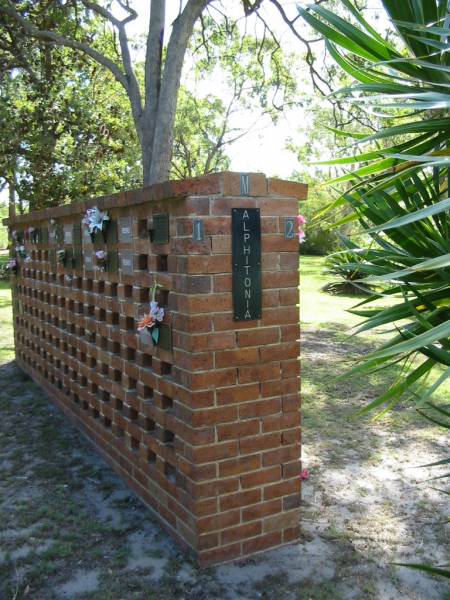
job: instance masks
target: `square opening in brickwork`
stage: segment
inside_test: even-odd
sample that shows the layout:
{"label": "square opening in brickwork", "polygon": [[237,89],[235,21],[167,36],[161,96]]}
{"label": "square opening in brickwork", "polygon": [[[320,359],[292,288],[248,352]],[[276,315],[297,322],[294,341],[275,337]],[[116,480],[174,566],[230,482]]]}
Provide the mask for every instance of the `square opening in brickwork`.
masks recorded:
{"label": "square opening in brickwork", "polygon": [[143,398],[145,399],[149,399],[153,397],[153,388],[147,385],[144,385],[143,388]]}
{"label": "square opening in brickwork", "polygon": [[153,419],[146,417],[145,422],[145,428],[147,432],[154,432],[155,430],[155,422]]}
{"label": "square opening in brickwork", "polygon": [[80,384],[82,387],[86,387],[87,385],[87,380],[86,376],[82,375],[80,380]]}
{"label": "square opening in brickwork", "polygon": [[169,445],[174,443],[175,435],[174,433],[167,429],[163,429],[161,434],[161,438],[162,442]]}
{"label": "square opening in brickwork", "polygon": [[64,318],[61,322],[61,328],[65,330],[67,327],[67,322]]}
{"label": "square opening in brickwork", "polygon": [[100,411],[99,413],[98,409],[94,408],[92,412],[92,414],[94,418],[95,419],[99,419],[100,417]]}
{"label": "square opening in brickwork", "polygon": [[110,393],[106,390],[101,389],[100,391],[100,395],[102,402],[109,402],[110,400]]}
{"label": "square opening in brickwork", "polygon": [[141,239],[145,239],[148,238],[148,223],[147,219],[139,219],[137,223],[138,231],[138,235]]}
{"label": "square opening in brickwork", "polygon": [[84,310],[84,306],[82,302],[78,302],[77,305],[77,313],[81,315],[83,315]]}
{"label": "square opening in brickwork", "polygon": [[71,350],[70,353],[72,357],[76,357],[77,353],[77,348],[75,346],[71,346]]}
{"label": "square opening in brickwork", "polygon": [[111,323],[116,326],[119,325],[120,320],[120,316],[118,312],[112,312],[111,315]]}
{"label": "square opening in brickwork", "polygon": [[112,346],[112,350],[113,354],[119,355],[121,352],[121,346],[119,342],[115,341],[113,341]]}
{"label": "square opening in brickwork", "polygon": [[51,272],[53,273],[50,274],[50,278],[52,282],[56,282],[57,281],[57,277],[56,273]]}
{"label": "square opening in brickwork", "polygon": [[170,376],[172,371],[172,364],[162,361],[161,364],[161,374],[166,376]]}
{"label": "square opening in brickwork", "polygon": [[72,398],[74,402],[74,403],[79,404],[80,402],[79,396],[75,393],[73,393],[73,397]]}
{"label": "square opening in brickwork", "polygon": [[95,344],[96,342],[96,333],[94,332],[89,331],[87,334],[87,341],[92,344]]}
{"label": "square opening in brickwork", "polygon": [[117,297],[118,293],[118,283],[116,282],[111,282],[110,285],[110,296],[113,297]]}
{"label": "square opening in brickwork", "polygon": [[97,283],[97,288],[98,294],[104,294],[105,292],[105,281],[103,280],[99,280]]}
{"label": "square opening in brickwork", "polygon": [[174,466],[167,462],[164,462],[164,473],[168,480],[173,481],[171,482],[175,483],[176,477],[176,470]]}
{"label": "square opening in brickwork", "polygon": [[59,285],[64,286],[65,284],[65,278],[64,274],[60,274],[58,277]]}
{"label": "square opening in brickwork", "polygon": [[109,373],[109,368],[108,364],[104,363],[102,363],[101,368],[101,372],[102,374],[107,376]]}
{"label": "square opening in brickwork", "polygon": [[101,349],[106,350],[108,347],[108,338],[102,336],[100,340],[100,345]]}
{"label": "square opening in brickwork", "polygon": [[117,426],[116,432],[116,436],[119,438],[123,438],[125,434],[124,430],[122,428],[118,427]]}
{"label": "square opening in brickwork", "polygon": [[147,451],[147,462],[150,464],[155,464],[157,456],[156,453],[149,449]]}
{"label": "square opening in brickwork", "polygon": [[61,360],[57,359],[56,362],[56,364],[55,365],[58,370],[61,369]]}
{"label": "square opening in brickwork", "polygon": [[139,415],[138,411],[134,408],[130,407],[129,410],[129,418],[133,421],[137,421],[139,416]]}
{"label": "square opening in brickwork", "polygon": [[137,266],[138,270],[142,270],[144,271],[148,270],[148,255],[146,254],[139,254],[137,257]]}
{"label": "square opening in brickwork", "polygon": [[90,390],[92,394],[97,394],[98,392],[98,385],[94,382],[90,382]]}
{"label": "square opening in brickwork", "polygon": [[69,373],[69,369],[68,365],[64,364],[64,374],[68,375],[67,374]]}
{"label": "square opening in brickwork", "polygon": [[149,303],[150,301],[150,288],[144,287],[139,289],[139,302],[144,303]]}
{"label": "square opening in brickwork", "polygon": [[87,401],[83,401],[82,404],[82,408],[87,411],[88,409],[89,411],[89,403]]}
{"label": "square opening in brickwork", "polygon": [[60,390],[62,390],[63,385],[62,380],[58,379],[57,382],[57,388]]}
{"label": "square opening in brickwork", "polygon": [[130,447],[133,452],[137,452],[138,451],[140,446],[140,442],[137,438],[131,437],[130,442]]}
{"label": "square opening in brickwork", "polygon": [[95,357],[91,356],[90,356],[88,361],[89,365],[91,368],[95,368],[97,361]]}
{"label": "square opening in brickwork", "polygon": [[89,292],[93,291],[93,279],[89,278],[87,279],[86,280],[86,291],[90,291]]}
{"label": "square opening in brickwork", "polygon": [[124,285],[124,298],[131,299],[133,296],[133,286],[131,285]]}
{"label": "square opening in brickwork", "polygon": [[142,355],[142,366],[146,368],[151,368],[152,366],[152,357],[150,354],[144,353]]}
{"label": "square opening in brickwork", "polygon": [[88,309],[87,314],[88,317],[95,317],[95,306],[93,305],[88,305]]}
{"label": "square opening in brickwork", "polygon": [[65,308],[66,304],[66,300],[65,297],[59,297],[59,305],[61,308]]}
{"label": "square opening in brickwork", "polygon": [[53,323],[55,327],[59,327],[59,323],[60,323],[59,319],[60,318],[55,316],[53,319]]}
{"label": "square opening in brickwork", "polygon": [[53,386],[55,383],[55,376],[52,374],[50,377],[50,382]]}
{"label": "square opening in brickwork", "polygon": [[68,329],[71,334],[75,334],[76,332],[76,327],[74,323],[69,323]]}
{"label": "square opening in brickwork", "polygon": [[112,425],[112,423],[111,419],[105,416],[103,419],[103,423],[105,428],[110,429],[111,429]]}
{"label": "square opening in brickwork", "polygon": [[158,255],[156,261],[156,270],[159,272],[167,272],[168,270],[168,256],[166,255]]}
{"label": "square opening in brickwork", "polygon": [[135,327],[135,321],[133,317],[126,317],[125,322],[125,326],[126,330],[130,331],[134,331]]}
{"label": "square opening in brickwork", "polygon": [[116,398],[115,399],[114,404],[114,408],[118,411],[122,411],[123,409],[123,403],[120,399]]}
{"label": "square opening in brickwork", "polygon": [[106,321],[106,310],[104,308],[100,308],[99,311],[99,321]]}
{"label": "square opening in brickwork", "polygon": [[78,329],[78,335],[81,337],[85,336],[85,329],[83,327],[79,326]]}
{"label": "square opening in brickwork", "polygon": [[132,348],[128,347],[127,349],[126,347],[125,356],[126,360],[131,361],[135,361],[136,352],[134,348]]}
{"label": "square opening in brickwork", "polygon": [[128,378],[128,389],[133,390],[135,390],[137,386],[137,380],[133,378],[129,377]]}
{"label": "square opening in brickwork", "polygon": [[116,369],[114,369],[113,372],[113,381],[117,382],[121,382],[122,378],[122,373],[120,370]]}
{"label": "square opening in brickwork", "polygon": [[70,299],[68,303],[68,309],[70,312],[74,312],[75,304],[74,300]]}
{"label": "square opening in brickwork", "polygon": [[169,410],[173,409],[173,399],[165,395],[163,395],[161,396],[161,400],[162,408],[165,410]]}

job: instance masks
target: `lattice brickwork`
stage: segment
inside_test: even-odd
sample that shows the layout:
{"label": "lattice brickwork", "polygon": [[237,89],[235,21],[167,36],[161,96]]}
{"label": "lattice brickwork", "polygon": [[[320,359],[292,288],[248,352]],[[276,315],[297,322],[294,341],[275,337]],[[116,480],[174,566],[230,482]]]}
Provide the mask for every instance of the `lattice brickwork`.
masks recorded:
{"label": "lattice brickwork", "polygon": [[[22,259],[13,283],[16,354],[19,365],[44,387],[56,404],[81,428],[118,472],[159,516],[161,521],[181,543],[193,549],[203,565],[241,557],[296,540],[299,534],[300,472],[300,450],[298,288],[298,240],[285,240],[284,219],[298,214],[298,199],[306,198],[306,185],[266,179],[263,175],[250,175],[250,196],[240,197],[239,173],[224,173],[196,180],[176,182],[102,198],[89,203],[109,212],[111,219],[105,242],[98,234],[93,244],[79,224],[87,205],[80,203],[19,217],[7,223],[23,241],[29,260]],[[257,321],[235,323],[232,318],[231,269],[231,208],[260,207],[262,230],[262,318]],[[157,300],[167,309],[159,347],[137,334],[137,321],[148,308],[153,281],[161,285]],[[169,236],[168,243],[152,243],[148,234],[154,215],[168,214]],[[95,270],[95,249],[107,250],[107,270]],[[193,240],[193,218],[203,219],[204,241]],[[29,226],[37,228],[37,235],[27,234]],[[65,248],[64,264],[57,258]]]}

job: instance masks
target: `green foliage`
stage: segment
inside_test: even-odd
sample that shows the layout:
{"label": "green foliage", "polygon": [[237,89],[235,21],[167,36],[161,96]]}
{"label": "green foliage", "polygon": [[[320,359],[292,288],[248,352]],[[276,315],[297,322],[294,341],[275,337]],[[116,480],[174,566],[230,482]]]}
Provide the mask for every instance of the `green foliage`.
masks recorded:
{"label": "green foliage", "polygon": [[[445,201],[448,193],[447,168],[447,141],[450,119],[443,116],[442,107],[443,98],[450,98],[446,92],[448,55],[435,52],[436,27],[430,29],[425,18],[428,11],[419,0],[407,7],[386,1],[385,5],[409,51],[407,55],[402,55],[371,28],[347,0],[343,1],[358,22],[359,27],[344,21],[322,6],[313,6],[307,11],[299,9],[306,20],[319,31],[327,36],[327,43],[336,58],[360,82],[337,92],[348,100],[364,103],[388,114],[391,109],[408,108],[409,118],[401,117],[397,126],[381,129],[374,134],[357,139],[356,144],[369,144],[376,140],[400,134],[407,136],[408,141],[383,150],[365,150],[344,160],[349,164],[363,163],[364,167],[351,172],[346,177],[353,186],[335,201],[328,210],[349,206],[371,240],[369,247],[350,250],[359,259],[347,264],[348,269],[359,268],[364,282],[391,285],[388,294],[398,302],[385,312],[375,308],[357,307],[354,312],[366,318],[362,328],[369,329],[384,323],[401,321],[397,326],[397,333],[386,347],[376,352],[353,372],[364,372],[385,367],[399,360],[412,366],[419,379],[424,379],[432,368],[439,365],[450,366],[450,343],[447,328],[449,323],[450,246],[448,209]],[[445,5],[436,4],[433,20],[443,24]],[[399,395],[395,393],[385,403],[390,407],[398,401]],[[419,29],[422,42],[417,46],[416,34]],[[424,108],[428,110],[426,122],[421,120]],[[362,304],[367,304],[378,298],[375,294]],[[411,363],[412,358],[423,359],[422,364]],[[413,53],[420,48],[420,58]],[[441,100],[437,106],[436,93]]]}
{"label": "green foliage", "polygon": [[365,259],[355,252],[356,246],[346,239],[347,250],[343,250],[329,255],[326,260],[326,272],[339,277],[339,280],[328,283],[323,287],[323,291],[333,294],[366,295],[370,293],[371,288],[365,283],[360,281],[361,275],[361,271],[358,263]]}
{"label": "green foliage", "polygon": [[[380,114],[395,115],[396,126],[384,126],[372,135],[353,136],[357,147],[365,146],[361,151],[334,162],[356,168],[334,181],[348,182],[351,187],[336,200],[328,210],[350,205],[353,216],[371,238],[367,246],[356,248],[348,244],[348,252],[353,258],[344,267],[347,272],[359,269],[361,282],[387,286],[384,294],[394,301],[385,309],[372,304],[381,294],[373,294],[353,309],[353,313],[365,319],[358,332],[373,330],[381,325],[393,325],[394,336],[349,372],[353,375],[366,375],[402,365],[402,373],[385,392],[360,411],[381,410],[382,414],[394,407],[405,394],[414,398],[421,414],[448,429],[448,407],[431,402],[430,398],[450,376],[450,279],[449,154],[448,136],[450,129],[449,54],[447,2],[443,0],[412,0],[407,3],[394,0],[382,0],[387,12],[398,32],[405,49],[400,51],[373,29],[349,0],[342,0],[355,22],[346,21],[319,4],[299,10],[305,20],[326,38],[326,43],[337,63],[357,81],[335,93],[342,99],[366,106]],[[448,577],[449,570],[413,564],[412,568],[424,570]],[[381,149],[375,145],[383,139],[389,147]],[[416,392],[418,383],[423,384],[423,393]],[[430,376],[433,371],[436,375],[433,384]]]}
{"label": "green foliage", "polygon": [[[0,142],[0,176],[14,187],[20,200],[20,208],[38,209],[47,206],[54,206],[136,185],[140,179],[140,164],[138,158],[138,147],[125,94],[109,74],[82,55],[76,55],[68,49],[32,42],[18,32],[8,29],[3,60],[10,63],[3,80],[0,96],[0,116],[7,129]],[[75,28],[75,16],[69,11],[48,10],[44,19],[63,23],[66,28]],[[113,52],[113,45],[107,34],[103,34],[92,26],[90,33],[107,52]],[[22,62],[17,67],[14,44],[16,36],[25,40],[27,51]]]}

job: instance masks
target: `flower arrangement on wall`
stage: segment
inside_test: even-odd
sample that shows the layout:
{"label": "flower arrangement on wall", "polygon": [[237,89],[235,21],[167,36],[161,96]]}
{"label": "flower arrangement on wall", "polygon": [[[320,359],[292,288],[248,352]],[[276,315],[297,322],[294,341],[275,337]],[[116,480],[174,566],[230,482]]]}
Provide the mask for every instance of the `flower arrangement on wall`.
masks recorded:
{"label": "flower arrangement on wall", "polygon": [[138,327],[137,328],[138,332],[146,332],[150,334],[154,345],[158,344],[160,335],[159,326],[163,320],[165,315],[165,311],[156,300],[157,287],[163,287],[154,282],[152,289],[152,299],[149,306],[149,313],[145,313],[138,323]]}
{"label": "flower arrangement on wall", "polygon": [[107,211],[100,211],[96,206],[87,210],[82,220],[82,224],[86,227],[91,237],[92,243],[94,240],[95,234],[101,232],[105,240],[106,230],[106,225],[110,218]]}
{"label": "flower arrangement on wall", "polygon": [[107,252],[103,250],[99,250],[95,252],[96,265],[97,269],[101,271],[105,271],[106,270],[107,262]]}
{"label": "flower arrangement on wall", "polygon": [[299,242],[300,244],[306,241],[306,235],[304,230],[303,227],[307,222],[306,218],[302,215],[300,213],[297,217],[298,233]]}

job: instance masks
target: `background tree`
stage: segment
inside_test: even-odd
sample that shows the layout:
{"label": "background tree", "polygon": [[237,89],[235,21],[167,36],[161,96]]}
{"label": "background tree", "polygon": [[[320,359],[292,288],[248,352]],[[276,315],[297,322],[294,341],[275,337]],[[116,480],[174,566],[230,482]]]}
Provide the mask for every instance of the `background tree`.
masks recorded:
{"label": "background tree", "polygon": [[[188,0],[184,5],[180,3],[179,13],[172,25],[172,29],[166,48],[164,43],[166,0],[150,0],[150,18],[146,45],[143,82],[141,86],[136,68],[133,64],[126,29],[127,25],[139,16],[127,0],[117,0],[111,3],[99,3],[89,0],[73,0],[56,6],[60,21],[47,23],[42,20],[54,3],[24,1],[19,3],[8,0],[0,0],[0,16],[4,27],[13,27],[17,29],[16,39],[18,48],[32,39],[48,45],[62,46],[79,52],[106,68],[123,88],[128,96],[137,137],[141,146],[143,169],[143,181],[146,185],[167,179],[169,174],[178,94],[185,55],[195,24],[205,11],[217,3],[212,0]],[[117,56],[111,58],[102,48],[100,35],[92,30],[92,22],[99,20],[116,36],[120,50]],[[239,3],[246,17],[259,10],[262,0],[241,0]],[[288,19],[281,3],[276,0],[270,0],[286,23],[294,29],[294,23]],[[263,36],[272,35],[270,27],[264,23]],[[66,26],[73,14],[75,18],[76,28]],[[118,7],[123,15],[119,18],[112,10]],[[21,51],[16,49],[15,56]]]}
{"label": "background tree", "polygon": [[[33,209],[60,204],[92,194],[108,193],[121,186],[138,185],[140,169],[136,141],[133,137],[133,128],[128,114],[126,96],[109,73],[82,55],[75,56],[68,49],[25,40],[19,51],[17,45],[21,35],[14,23],[5,27],[5,33],[0,43],[0,58],[2,81],[0,93],[0,112],[4,126],[0,143],[0,177],[7,181],[11,196],[17,193],[20,211],[25,205]],[[48,24],[52,19],[61,20],[58,8],[42,16]],[[106,52],[113,52],[106,36],[103,41]],[[65,23],[66,28],[76,29],[76,19]]]}

